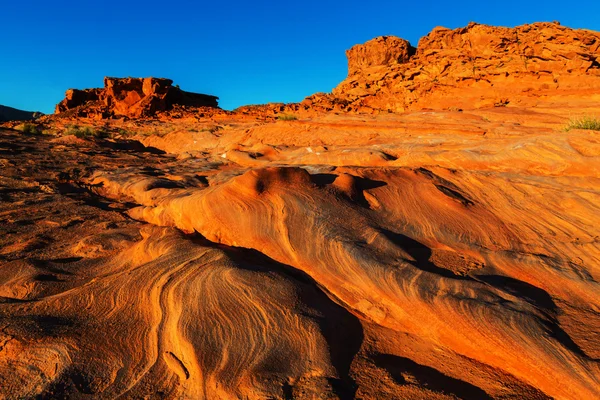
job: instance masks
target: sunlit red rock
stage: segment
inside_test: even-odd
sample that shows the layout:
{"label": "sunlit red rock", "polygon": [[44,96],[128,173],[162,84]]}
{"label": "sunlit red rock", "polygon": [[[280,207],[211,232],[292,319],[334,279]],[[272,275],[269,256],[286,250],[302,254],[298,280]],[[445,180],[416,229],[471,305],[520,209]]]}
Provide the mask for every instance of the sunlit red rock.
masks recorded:
{"label": "sunlit red rock", "polygon": [[397,38],[383,37],[355,46],[347,52],[349,73],[347,78],[333,90],[334,99],[347,101],[351,109],[367,112],[371,110],[398,111],[422,108],[454,108],[503,106],[507,104],[532,106],[545,96],[570,95],[572,90],[579,90],[584,94],[597,93],[600,88],[600,33],[592,31],[571,29],[554,23],[537,23],[513,28],[506,28],[475,24],[455,30],[437,28],[420,40],[414,55],[408,52],[397,58],[398,51]]}
{"label": "sunlit red rock", "polygon": [[218,107],[217,97],[208,95],[186,92],[172,85],[173,81],[169,79],[159,78],[115,78],[105,77],[104,82],[104,88],[98,89],[88,89],[84,90],[70,89],[66,92],[65,99],[56,106],[56,113],[61,113],[71,110],[77,110],[76,115],[81,116],[101,119],[113,116],[124,116],[135,118],[152,116],[158,112],[172,109],[174,105],[178,105],[198,107]]}
{"label": "sunlit red rock", "polygon": [[[348,52],[352,74],[331,94],[316,94],[299,103],[242,107],[234,112],[196,106],[184,99],[168,108],[170,88],[163,80],[107,80],[106,89],[68,92],[66,101],[79,106],[37,122],[46,134],[34,135],[0,128],[0,398],[337,399],[597,399],[600,395],[600,130],[565,129],[573,117],[600,116],[597,67],[598,34],[551,24],[536,24],[511,29],[474,25],[458,30],[437,29],[422,40],[415,54],[405,40],[377,39]],[[90,126],[91,135],[67,136],[72,123]],[[529,54],[527,72],[522,59],[508,60],[520,51]],[[474,57],[480,76],[469,75],[469,57]],[[436,71],[438,82],[424,79]]]}

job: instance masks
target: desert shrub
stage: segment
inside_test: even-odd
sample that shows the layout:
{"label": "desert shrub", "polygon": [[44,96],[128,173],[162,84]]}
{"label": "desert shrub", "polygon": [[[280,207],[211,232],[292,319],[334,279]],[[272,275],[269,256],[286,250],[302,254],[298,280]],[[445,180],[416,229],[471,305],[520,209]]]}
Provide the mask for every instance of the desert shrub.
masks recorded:
{"label": "desert shrub", "polygon": [[76,125],[67,127],[66,132],[65,130],[66,135],[73,135],[79,138],[84,138],[82,139],[91,138],[105,138],[109,136],[107,132],[101,129],[97,129],[93,127],[80,127]]}
{"label": "desert shrub", "polygon": [[571,119],[565,128],[565,131],[568,131],[572,129],[596,130],[600,131],[600,118],[595,118],[587,116],[577,119]]}
{"label": "desert shrub", "polygon": [[216,134],[216,132],[217,132],[224,129],[222,126],[217,125],[210,127],[201,129],[201,132],[208,132],[212,134]]}
{"label": "desert shrub", "polygon": [[297,120],[297,118],[295,115],[291,114],[281,114],[277,116],[277,119],[283,121],[290,121]]}
{"label": "desert shrub", "polygon": [[134,136],[135,134],[135,132],[127,129],[121,128],[120,127],[117,131],[119,135],[120,135],[124,137]]}
{"label": "desert shrub", "polygon": [[38,135],[42,133],[40,129],[36,124],[30,123],[24,123],[22,124],[17,126],[16,129],[22,132],[22,133],[34,135]]}

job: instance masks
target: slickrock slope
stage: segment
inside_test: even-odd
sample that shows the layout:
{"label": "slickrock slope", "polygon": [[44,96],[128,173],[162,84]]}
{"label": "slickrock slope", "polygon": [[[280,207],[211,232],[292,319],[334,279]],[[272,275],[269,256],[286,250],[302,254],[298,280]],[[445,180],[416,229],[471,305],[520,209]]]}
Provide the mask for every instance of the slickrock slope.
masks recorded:
{"label": "slickrock slope", "polygon": [[[546,95],[533,105],[538,88],[521,95],[534,75],[519,74],[510,89],[521,97],[500,107],[484,106],[475,97],[451,110],[431,91],[431,109],[373,115],[310,108],[289,121],[273,120],[271,106],[228,112],[173,108],[146,119],[77,119],[110,135],[82,138],[59,134],[75,118],[67,113],[42,119],[46,127],[59,135],[30,135],[0,128],[0,398],[347,399],[597,399],[600,392],[600,131],[564,129],[571,117],[600,116],[600,102],[572,76],[593,82],[592,65],[587,72],[556,72],[570,89],[542,89]],[[372,42],[388,50],[365,46],[350,50],[352,77],[374,69],[404,68],[422,54],[400,39],[388,38]],[[360,99],[376,105],[392,97],[389,88]],[[470,26],[463,31],[436,31],[461,42],[465,32],[492,27]],[[278,114],[305,105],[277,105]],[[551,24],[534,24],[535,29],[567,29]],[[466,94],[477,86],[459,86]],[[593,32],[565,31],[591,37]]]}
{"label": "slickrock slope", "polygon": [[156,112],[170,110],[175,105],[198,107],[218,107],[217,97],[208,95],[186,92],[172,85],[173,81],[169,79],[159,78],[115,78],[105,77],[104,82],[104,88],[79,90],[70,88],[66,93],[65,98],[56,107],[56,114],[70,111],[69,116],[85,117],[98,119],[122,116],[136,118],[153,116]]}

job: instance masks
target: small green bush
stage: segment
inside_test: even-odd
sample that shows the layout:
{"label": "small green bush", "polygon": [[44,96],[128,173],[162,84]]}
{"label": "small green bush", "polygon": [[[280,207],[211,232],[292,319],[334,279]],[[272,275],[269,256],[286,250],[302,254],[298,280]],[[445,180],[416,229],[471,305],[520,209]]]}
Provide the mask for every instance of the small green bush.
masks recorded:
{"label": "small green bush", "polygon": [[135,135],[135,132],[123,128],[119,128],[117,132],[118,132],[118,134],[124,137],[127,137]]}
{"label": "small green bush", "polygon": [[568,131],[572,129],[596,130],[600,131],[600,118],[596,118],[585,116],[579,119],[571,119],[565,128],[565,131]]}
{"label": "small green bush", "polygon": [[24,123],[15,128],[17,129],[23,133],[27,134],[38,135],[42,133],[36,124],[30,123]]}
{"label": "small green bush", "polygon": [[201,132],[208,132],[212,134],[217,134],[215,133],[223,129],[223,127],[218,125],[217,125],[210,127],[201,129]]}
{"label": "small green bush", "polygon": [[295,115],[291,114],[281,114],[277,116],[277,119],[283,121],[290,121],[297,120],[297,118]]}
{"label": "small green bush", "polygon": [[65,130],[66,135],[73,135],[79,138],[85,139],[90,138],[104,138],[108,137],[108,133],[103,130],[98,129],[91,127],[80,127],[76,125],[68,127],[66,131]]}

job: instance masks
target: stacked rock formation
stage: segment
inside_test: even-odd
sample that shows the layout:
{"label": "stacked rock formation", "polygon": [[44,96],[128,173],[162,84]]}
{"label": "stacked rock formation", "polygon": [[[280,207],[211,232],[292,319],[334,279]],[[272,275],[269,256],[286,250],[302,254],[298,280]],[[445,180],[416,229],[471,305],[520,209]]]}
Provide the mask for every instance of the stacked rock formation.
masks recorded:
{"label": "stacked rock formation", "polygon": [[104,82],[104,88],[87,89],[83,90],[69,89],[65,97],[56,107],[56,113],[62,113],[74,109],[76,116],[102,119],[117,116],[124,116],[134,118],[153,116],[156,112],[169,110],[175,105],[180,105],[198,107],[218,107],[218,97],[209,95],[186,92],[172,85],[173,81],[169,79],[159,78],[117,78],[105,77]]}

